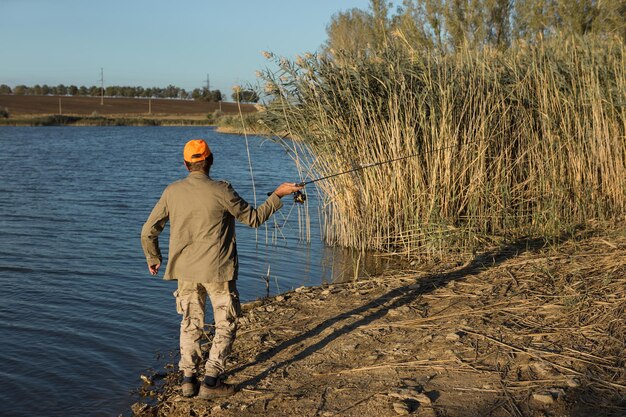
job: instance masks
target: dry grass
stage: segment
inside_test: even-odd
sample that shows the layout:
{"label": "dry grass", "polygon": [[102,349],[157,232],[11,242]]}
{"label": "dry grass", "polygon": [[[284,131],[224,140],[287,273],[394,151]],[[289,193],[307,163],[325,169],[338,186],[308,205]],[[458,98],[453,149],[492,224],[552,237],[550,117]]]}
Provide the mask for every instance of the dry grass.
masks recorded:
{"label": "dry grass", "polygon": [[[485,272],[471,275],[462,280],[451,280],[447,285],[424,297],[430,301],[439,300],[439,309],[422,318],[398,321],[384,326],[415,327],[441,324],[454,320],[460,333],[467,334],[475,348],[473,354],[463,359],[475,366],[503,371],[506,380],[513,383],[525,378],[542,379],[546,386],[557,379],[578,386],[583,379],[586,386],[593,386],[598,390],[626,394],[625,342],[626,332],[624,325],[626,302],[626,236],[623,228],[607,237],[605,231],[599,236],[579,235],[559,246],[544,249],[538,254],[531,250],[510,259],[492,257],[493,267],[489,267],[490,259],[485,259]],[[538,361],[544,371],[540,378],[529,368],[528,362]],[[550,368],[550,375],[545,375],[545,366]],[[516,365],[517,369],[509,369],[508,363]]]}
{"label": "dry grass", "polygon": [[437,256],[451,251],[468,253],[490,243],[513,240],[523,236],[558,236],[590,219],[623,220],[626,204],[626,58],[624,45],[617,41],[559,40],[541,45],[519,45],[507,52],[466,50],[451,56],[418,56],[392,49],[364,60],[330,60],[309,54],[293,63],[281,59],[278,73],[266,73],[266,90],[274,99],[264,114],[267,125],[301,139],[298,160],[304,167],[305,179],[343,171],[368,163],[415,154],[419,156],[317,183],[323,194],[327,242],[343,246],[390,251],[403,254]]}

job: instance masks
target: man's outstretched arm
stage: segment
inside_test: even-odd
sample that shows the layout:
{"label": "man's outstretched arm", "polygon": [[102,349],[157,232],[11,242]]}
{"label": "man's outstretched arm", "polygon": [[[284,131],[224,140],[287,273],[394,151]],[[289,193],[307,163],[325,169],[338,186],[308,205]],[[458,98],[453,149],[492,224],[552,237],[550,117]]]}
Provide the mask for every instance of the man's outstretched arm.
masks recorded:
{"label": "man's outstretched arm", "polygon": [[281,183],[265,202],[255,209],[236,193],[232,186],[228,185],[224,194],[223,203],[227,210],[239,221],[252,227],[258,227],[264,223],[272,214],[282,207],[281,198],[303,188],[302,186],[298,186],[294,183]]}

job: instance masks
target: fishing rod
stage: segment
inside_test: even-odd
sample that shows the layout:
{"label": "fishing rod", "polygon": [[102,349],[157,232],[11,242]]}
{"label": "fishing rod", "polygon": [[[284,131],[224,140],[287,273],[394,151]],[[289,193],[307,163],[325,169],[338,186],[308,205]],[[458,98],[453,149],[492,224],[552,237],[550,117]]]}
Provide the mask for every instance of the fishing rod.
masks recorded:
{"label": "fishing rod", "polygon": [[[341,172],[306,181],[296,183],[296,186],[305,186],[320,181],[343,175],[373,167],[382,165],[407,159],[422,155],[456,147],[458,145],[452,145],[450,146],[444,147],[425,152],[417,153],[410,155],[367,164],[362,164],[355,168]],[[295,203],[303,204],[306,200],[306,195],[299,190],[293,193]],[[267,195],[270,196],[272,193],[268,191]]]}

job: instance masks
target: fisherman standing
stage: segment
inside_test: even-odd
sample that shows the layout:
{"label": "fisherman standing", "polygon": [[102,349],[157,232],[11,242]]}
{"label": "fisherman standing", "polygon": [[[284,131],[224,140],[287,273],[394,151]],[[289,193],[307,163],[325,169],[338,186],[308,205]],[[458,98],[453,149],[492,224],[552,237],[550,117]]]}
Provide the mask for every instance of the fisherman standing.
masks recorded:
{"label": "fisherman standing", "polygon": [[178,280],[178,287],[175,292],[177,312],[182,315],[180,331],[180,356],[179,367],[183,372],[182,395],[188,397],[195,396],[198,382],[196,374],[201,357],[200,340],[203,334],[206,297],[208,295],[213,308],[215,324],[215,333],[197,396],[204,399],[232,395],[236,388],[219,378],[225,373],[225,363],[235,337],[240,306],[236,283],[238,271],[238,261],[235,237],[235,219],[252,227],[258,227],[282,206],[281,198],[302,188],[293,183],[283,183],[256,209],[239,196],[228,182],[211,180],[209,173],[213,160],[213,155],[204,140],[196,139],[188,142],[184,148],[184,161],[189,172],[188,176],[167,186],[142,229],[141,240],[149,271],[153,276],[158,273],[162,259],[158,238],[168,220],[170,224],[169,258],[164,276],[165,280]]}

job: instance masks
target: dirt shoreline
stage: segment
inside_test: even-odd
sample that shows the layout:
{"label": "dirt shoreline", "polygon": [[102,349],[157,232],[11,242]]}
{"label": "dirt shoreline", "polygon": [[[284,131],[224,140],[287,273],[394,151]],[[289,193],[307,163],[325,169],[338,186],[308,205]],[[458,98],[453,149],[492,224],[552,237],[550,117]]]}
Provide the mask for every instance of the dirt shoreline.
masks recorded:
{"label": "dirt shoreline", "polygon": [[[238,384],[241,390],[230,398],[207,401],[179,396],[180,375],[170,362],[168,372],[142,376],[146,383],[138,390],[145,397],[131,406],[135,416],[389,416],[409,414],[420,416],[626,416],[625,326],[626,294],[626,225],[606,231],[581,233],[557,245],[546,245],[540,240],[528,240],[483,254],[463,263],[422,265],[406,271],[350,283],[309,288],[302,287],[282,295],[245,304],[227,382]],[[210,335],[206,336],[205,347],[210,346]]]}

